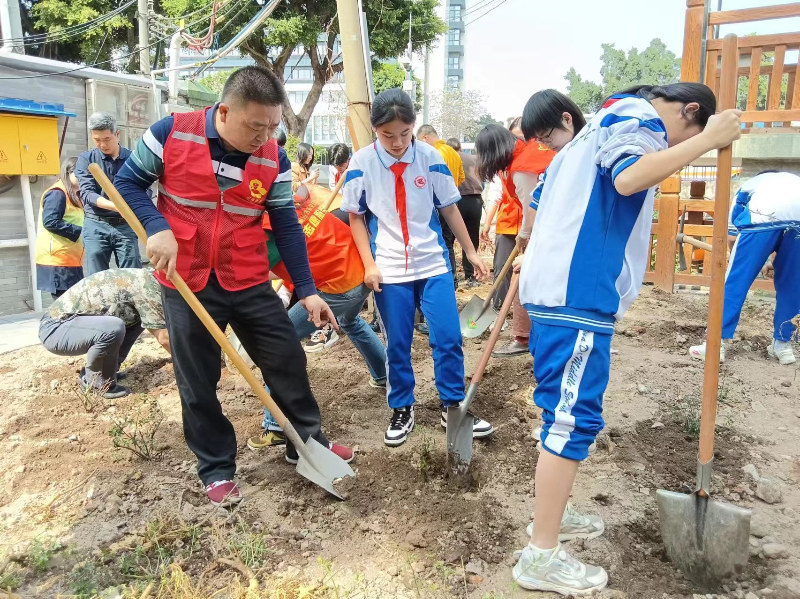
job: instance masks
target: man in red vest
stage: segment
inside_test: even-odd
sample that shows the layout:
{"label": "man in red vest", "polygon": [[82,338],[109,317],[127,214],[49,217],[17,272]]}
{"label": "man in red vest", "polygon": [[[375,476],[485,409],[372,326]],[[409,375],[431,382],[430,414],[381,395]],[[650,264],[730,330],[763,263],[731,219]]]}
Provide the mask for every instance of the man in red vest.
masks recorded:
{"label": "man in red vest", "polygon": [[[220,375],[220,347],[167,278],[176,269],[221,328],[230,324],[249,355],[254,357],[275,399],[304,440],[311,436],[348,462],[354,457],[351,449],[329,442],[320,429],[320,410],[310,388],[304,352],[280,299],[269,284],[269,265],[265,233],[260,224],[265,211],[269,214],[277,247],[295,286],[297,295],[317,327],[327,321],[336,322],[327,304],[317,294],[309,266],[303,230],[296,217],[291,188],[291,163],[272,137],[281,119],[281,106],[288,101],[280,80],[267,68],[253,66],[240,69],[227,78],[219,104],[201,111],[174,114],[150,126],[114,182],[148,233],[147,256],[158,272],[183,414],[186,443],[198,458],[198,472],[212,504],[226,506],[239,502],[243,496],[235,482],[236,435],[215,394]],[[145,191],[158,180],[157,209]],[[287,444],[286,458],[291,464],[297,462],[297,450]]]}

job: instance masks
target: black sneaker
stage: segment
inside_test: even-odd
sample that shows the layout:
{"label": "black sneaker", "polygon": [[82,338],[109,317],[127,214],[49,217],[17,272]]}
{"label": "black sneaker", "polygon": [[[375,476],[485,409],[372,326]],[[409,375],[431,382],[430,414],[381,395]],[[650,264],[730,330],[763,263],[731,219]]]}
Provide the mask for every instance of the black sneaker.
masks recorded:
{"label": "black sneaker", "polygon": [[377,333],[376,334],[381,332],[379,323],[377,317],[373,316],[373,317],[369,325],[373,332]]}
{"label": "black sneaker", "polygon": [[385,434],[384,441],[387,446],[398,446],[404,443],[414,427],[414,415],[413,406],[393,410],[393,415],[389,426]]}
{"label": "black sneaker", "polygon": [[306,353],[315,353],[328,348],[335,344],[340,339],[337,333],[330,324],[326,324],[321,328],[315,331],[311,336],[308,342],[305,344],[304,349]]}
{"label": "black sneaker", "polygon": [[[116,399],[124,397],[130,394],[130,389],[115,383],[114,383],[109,386],[97,387],[93,387],[94,391],[101,394],[104,399]],[[89,387],[89,383],[85,379],[85,371],[82,370],[82,374],[79,378],[79,383],[81,387],[82,391],[86,392]]]}
{"label": "black sneaker", "polygon": [[473,288],[479,286],[480,286],[480,284],[475,277],[469,277],[464,283],[464,287],[469,288]]}
{"label": "black sneaker", "polygon": [[[466,416],[473,418],[473,438],[481,438],[486,437],[492,434],[494,430],[492,424],[475,416],[475,415],[468,411]],[[441,416],[441,424],[443,428],[447,429],[447,408],[442,407]]]}
{"label": "black sneaker", "polygon": [[415,325],[415,330],[421,334],[428,336],[429,334],[429,328],[427,324],[427,322],[421,322]]}

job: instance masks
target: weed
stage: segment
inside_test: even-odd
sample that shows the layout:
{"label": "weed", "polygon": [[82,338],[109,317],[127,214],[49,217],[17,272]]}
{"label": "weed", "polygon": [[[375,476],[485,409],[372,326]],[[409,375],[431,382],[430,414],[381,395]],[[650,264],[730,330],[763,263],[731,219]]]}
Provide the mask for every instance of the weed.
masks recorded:
{"label": "weed", "polygon": [[74,396],[75,396],[82,407],[88,413],[92,413],[98,408],[104,406],[104,399],[103,395],[107,392],[111,385],[110,381],[105,383],[102,387],[98,388],[94,386],[94,381],[97,375],[90,382],[84,389],[80,384],[73,385],[71,389]]}
{"label": "weed", "polygon": [[30,548],[28,558],[28,563],[32,568],[35,573],[39,574],[45,572],[48,568],[50,560],[54,554],[62,548],[61,544],[55,541],[46,545],[36,538],[33,542]]}
{"label": "weed", "polygon": [[685,433],[695,436],[698,436],[700,432],[700,414],[701,402],[699,398],[695,396],[686,396],[684,400],[674,407],[672,411],[674,416],[683,423],[683,429]]}
{"label": "weed", "polygon": [[7,568],[0,576],[0,590],[7,591],[12,591],[17,589],[23,583],[18,569],[14,568],[14,569]]}
{"label": "weed", "polygon": [[75,567],[69,577],[69,587],[72,594],[80,599],[93,597],[101,590],[111,585],[112,581],[110,574],[107,570],[103,569],[95,562],[92,561],[79,564]]}
{"label": "weed", "polygon": [[418,452],[419,456],[416,466],[424,481],[428,480],[431,467],[433,462],[432,459],[432,449],[435,443],[433,437],[424,432],[422,434],[420,447]]}
{"label": "weed", "polygon": [[157,401],[143,396],[143,400],[128,413],[121,418],[113,417],[113,425],[109,432],[113,440],[113,447],[125,449],[146,460],[158,459],[161,453],[155,441],[155,436],[163,421],[163,413]]}
{"label": "weed", "polygon": [[245,565],[251,568],[261,565],[266,556],[272,551],[263,535],[250,531],[244,523],[240,523],[236,527],[233,532],[229,541],[229,546]]}

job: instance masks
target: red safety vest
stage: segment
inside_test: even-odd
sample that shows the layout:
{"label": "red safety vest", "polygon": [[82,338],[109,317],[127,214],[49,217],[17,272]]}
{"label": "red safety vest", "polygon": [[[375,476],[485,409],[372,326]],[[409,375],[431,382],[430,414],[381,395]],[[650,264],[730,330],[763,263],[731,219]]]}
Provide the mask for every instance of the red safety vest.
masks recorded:
{"label": "red safety vest", "polygon": [[[496,226],[496,234],[516,234],[520,231],[523,215],[523,207],[521,199],[517,197],[516,188],[512,180],[514,172],[523,172],[532,173],[540,176],[546,169],[556,154],[545,146],[534,141],[528,143],[518,140],[515,145],[511,164],[507,172],[501,175],[504,191],[504,196],[498,211]],[[525,198],[526,205],[530,204],[530,198]]]}
{"label": "red safety vest", "polygon": [[[193,292],[204,289],[212,267],[222,287],[230,291],[245,289],[267,281],[269,277],[269,264],[265,233],[261,226],[268,192],[278,173],[278,148],[276,140],[270,140],[248,158],[245,169],[241,171],[242,183],[223,192],[219,189],[205,133],[206,110],[174,114],[174,126],[163,149],[164,174],[160,178],[158,208],[169,224],[178,242],[177,270]],[[160,271],[155,277],[164,285],[175,288]]]}

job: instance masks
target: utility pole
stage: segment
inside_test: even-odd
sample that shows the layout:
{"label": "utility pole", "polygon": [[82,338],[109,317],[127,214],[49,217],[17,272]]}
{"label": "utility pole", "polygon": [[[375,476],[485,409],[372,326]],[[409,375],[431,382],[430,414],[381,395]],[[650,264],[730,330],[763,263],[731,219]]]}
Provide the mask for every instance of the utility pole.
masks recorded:
{"label": "utility pole", "polygon": [[[21,40],[23,34],[18,0],[0,0],[0,33],[4,39],[1,47],[0,45],[0,52],[5,53],[15,52],[20,54],[24,54],[24,46]],[[13,39],[19,41],[4,41]]]}
{"label": "utility pole", "polygon": [[348,117],[350,118],[355,136],[353,140],[355,145],[359,148],[364,147],[372,143],[372,130],[370,124],[370,105],[369,92],[367,84],[367,67],[364,54],[364,43],[361,33],[361,18],[358,8],[358,0],[337,0],[338,11],[345,79],[345,87],[348,100]]}
{"label": "utility pole", "polygon": [[149,36],[149,15],[148,0],[138,0],[137,4],[138,28],[138,37],[140,64],[140,69],[143,74],[149,76],[151,70],[150,59]]}
{"label": "utility pole", "polygon": [[423,97],[423,123],[430,123],[429,115],[430,77],[430,47],[426,46],[425,50],[424,65]]}

